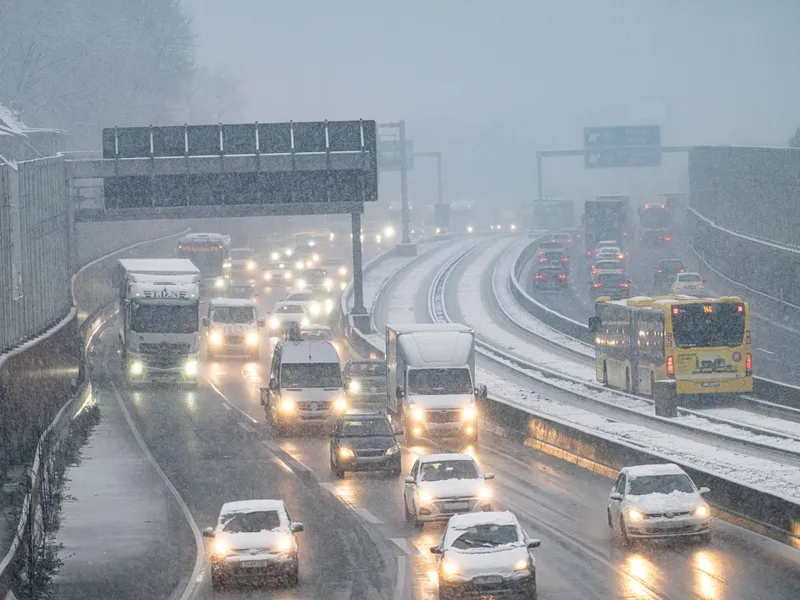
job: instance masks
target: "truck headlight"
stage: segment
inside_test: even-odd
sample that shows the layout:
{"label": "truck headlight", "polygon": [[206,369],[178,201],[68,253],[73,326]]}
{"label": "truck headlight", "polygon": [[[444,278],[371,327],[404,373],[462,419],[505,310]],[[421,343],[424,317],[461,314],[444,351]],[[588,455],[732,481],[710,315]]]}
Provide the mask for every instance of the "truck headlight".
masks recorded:
{"label": "truck headlight", "polygon": [[210,345],[217,346],[222,345],[223,341],[223,336],[221,332],[217,331],[213,331],[209,336],[209,341]]}
{"label": "truck headlight", "polygon": [[185,375],[190,377],[198,375],[199,366],[197,360],[192,359],[187,361],[184,365],[184,371]]}
{"label": "truck headlight", "polygon": [[292,397],[281,398],[280,406],[280,410],[285,413],[291,413],[295,411],[296,407],[296,402]]}
{"label": "truck headlight", "polygon": [[361,390],[361,385],[359,381],[357,380],[351,380],[348,386],[348,390],[352,393],[358,394]]}
{"label": "truck headlight", "polygon": [[138,360],[131,362],[129,366],[129,370],[131,375],[137,376],[142,374],[144,370],[144,366],[142,362]]}
{"label": "truck headlight", "polygon": [[259,341],[258,334],[254,332],[251,332],[246,335],[245,341],[248,346],[257,346]]}
{"label": "truck headlight", "polygon": [[347,401],[343,398],[336,398],[333,403],[333,407],[334,411],[338,413],[344,413],[347,409]]}
{"label": "truck headlight", "polygon": [[417,407],[413,407],[411,410],[411,416],[413,420],[418,421],[423,421],[425,418],[425,413],[421,408]]}
{"label": "truck headlight", "polygon": [[464,407],[462,411],[462,416],[463,420],[468,421],[474,421],[477,414],[475,405],[471,404]]}

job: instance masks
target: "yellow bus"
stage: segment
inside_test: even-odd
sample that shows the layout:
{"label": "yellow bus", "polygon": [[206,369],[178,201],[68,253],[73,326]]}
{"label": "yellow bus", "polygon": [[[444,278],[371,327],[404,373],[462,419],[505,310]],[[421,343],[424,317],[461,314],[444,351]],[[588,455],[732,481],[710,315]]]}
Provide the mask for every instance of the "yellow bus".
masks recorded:
{"label": "yellow bus", "polygon": [[663,297],[639,297],[613,301],[607,297],[599,298],[595,305],[595,316],[589,319],[589,330],[595,334],[596,378],[605,385],[638,394],[652,395],[655,380],[675,379],[678,395],[701,394],[729,394],[753,392],[750,318],[748,304],[737,297],[722,297],[714,299],[692,298],[685,296]]}

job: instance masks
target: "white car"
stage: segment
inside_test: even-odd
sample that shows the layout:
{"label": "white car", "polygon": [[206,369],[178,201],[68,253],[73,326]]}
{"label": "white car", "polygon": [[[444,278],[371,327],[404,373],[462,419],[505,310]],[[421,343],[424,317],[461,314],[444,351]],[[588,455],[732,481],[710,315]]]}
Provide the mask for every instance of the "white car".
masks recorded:
{"label": "white car", "polygon": [[422,526],[425,522],[446,521],[454,514],[492,510],[492,490],[485,482],[494,478],[492,473],[482,473],[473,457],[467,454],[436,454],[419,457],[413,466],[409,475],[405,478],[404,501],[406,521],[417,527]]}
{"label": "white car", "polygon": [[304,303],[298,302],[282,301],[276,303],[274,311],[271,316],[269,322],[269,328],[271,332],[280,333],[284,331],[290,323],[297,323],[301,328],[310,325],[310,320],[305,308]]}
{"label": "white car", "polygon": [[607,511],[609,528],[620,534],[624,543],[637,538],[661,538],[687,536],[699,536],[704,542],[711,539],[711,515],[709,506],[703,497],[710,493],[708,488],[698,489],[685,471],[675,464],[657,464],[627,467],[621,470],[610,493]]}
{"label": "white car", "polygon": [[212,538],[211,561],[212,586],[216,588],[229,581],[261,579],[273,576],[283,580],[290,586],[298,585],[298,547],[296,534],[304,530],[303,524],[292,521],[282,500],[256,499],[226,503],[222,506],[216,527],[208,527],[203,532],[204,537]]}
{"label": "white car", "polygon": [[621,262],[615,258],[616,259],[608,259],[604,258],[596,261],[592,270],[592,275],[605,274],[624,274],[624,268]]}
{"label": "white car", "polygon": [[622,261],[625,259],[625,255],[619,247],[608,247],[604,248],[602,247],[595,257],[595,261],[606,260],[613,260]]}
{"label": "white car", "polygon": [[676,295],[705,296],[704,288],[705,288],[701,275],[697,273],[688,272],[686,273],[678,273],[671,287],[671,293]]}
{"label": "white car", "polygon": [[528,600],[537,600],[536,563],[532,550],[540,546],[540,540],[528,538],[515,516],[510,511],[500,512],[486,512],[455,516],[450,519],[438,545],[429,549],[437,558],[437,569],[440,600],[474,595],[495,597],[510,595]]}

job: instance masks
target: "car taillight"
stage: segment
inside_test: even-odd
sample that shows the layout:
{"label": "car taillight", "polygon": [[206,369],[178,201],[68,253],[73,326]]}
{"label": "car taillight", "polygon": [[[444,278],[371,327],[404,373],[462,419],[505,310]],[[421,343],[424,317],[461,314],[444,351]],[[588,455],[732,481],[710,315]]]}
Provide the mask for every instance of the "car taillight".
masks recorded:
{"label": "car taillight", "polygon": [[659,273],[663,273],[663,270],[661,269],[657,269],[656,272]]}
{"label": "car taillight", "polygon": [[568,262],[568,258],[566,257],[562,257],[561,260],[563,262]]}
{"label": "car taillight", "polygon": [[671,241],[672,239],[672,238],[668,236],[663,238],[665,239],[663,240],[667,241]]}
{"label": "car taillight", "polygon": [[678,284],[676,284],[675,287],[675,289],[680,289],[681,286]]}
{"label": "car taillight", "polygon": [[618,285],[623,288],[628,288],[629,286],[630,285],[626,282],[623,282]]}
{"label": "car taillight", "polygon": [[598,274],[600,270],[594,269],[592,270],[592,274]]}
{"label": "car taillight", "polygon": [[702,283],[700,283],[699,286],[700,289],[704,289],[704,284]]}
{"label": "car taillight", "polygon": [[668,356],[666,361],[667,373],[668,377],[673,378],[675,377],[674,363],[674,359],[673,356]]}
{"label": "car taillight", "polygon": [[603,287],[602,286],[603,284],[601,283],[596,283],[592,286],[595,288]]}
{"label": "car taillight", "polygon": [[537,274],[536,277],[536,279],[543,279],[544,276],[541,274]]}
{"label": "car taillight", "polygon": [[547,262],[547,258],[545,257],[543,257],[539,259],[540,264],[541,263],[543,263]]}
{"label": "car taillight", "polygon": [[752,357],[751,353],[746,353],[746,375],[750,376],[752,373],[753,366],[752,361]]}
{"label": "car taillight", "polygon": [[685,268],[684,270],[683,268],[678,271],[681,273],[685,272]]}
{"label": "car taillight", "polygon": [[567,277],[563,274],[559,274],[558,277],[558,278],[563,280],[564,279]]}

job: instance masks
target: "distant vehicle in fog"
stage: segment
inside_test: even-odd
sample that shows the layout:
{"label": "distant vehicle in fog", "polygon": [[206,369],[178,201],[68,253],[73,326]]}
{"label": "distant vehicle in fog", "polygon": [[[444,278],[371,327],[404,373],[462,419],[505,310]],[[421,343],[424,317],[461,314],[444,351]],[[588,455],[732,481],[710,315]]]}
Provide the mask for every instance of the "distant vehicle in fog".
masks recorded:
{"label": "distant vehicle in fog", "polygon": [[705,285],[699,273],[682,272],[677,274],[674,282],[671,287],[671,293],[679,295],[702,296],[706,294],[705,289]]}
{"label": "distant vehicle in fog", "polygon": [[587,257],[596,252],[598,241],[613,239],[619,241],[623,248],[629,242],[633,229],[633,219],[630,201],[630,197],[626,195],[602,195],[585,202],[584,217],[584,243]]}
{"label": "distant vehicle in fog", "polygon": [[654,274],[653,283],[654,287],[659,288],[670,286],[676,280],[676,276],[680,273],[684,273],[686,269],[684,263],[678,259],[664,259],[659,261],[654,270]]}
{"label": "distant vehicle in fog", "polygon": [[672,227],[672,215],[665,198],[644,204],[639,210],[639,236],[642,244],[659,246],[673,240]]}
{"label": "distant vehicle in fog", "polygon": [[628,298],[630,295],[630,281],[626,274],[612,273],[599,273],[593,276],[590,291],[592,297],[596,299],[603,296],[607,296],[616,299]]}
{"label": "distant vehicle in fog", "polygon": [[551,290],[562,291],[568,288],[567,272],[559,266],[543,266],[536,269],[534,280],[534,287],[538,290]]}

